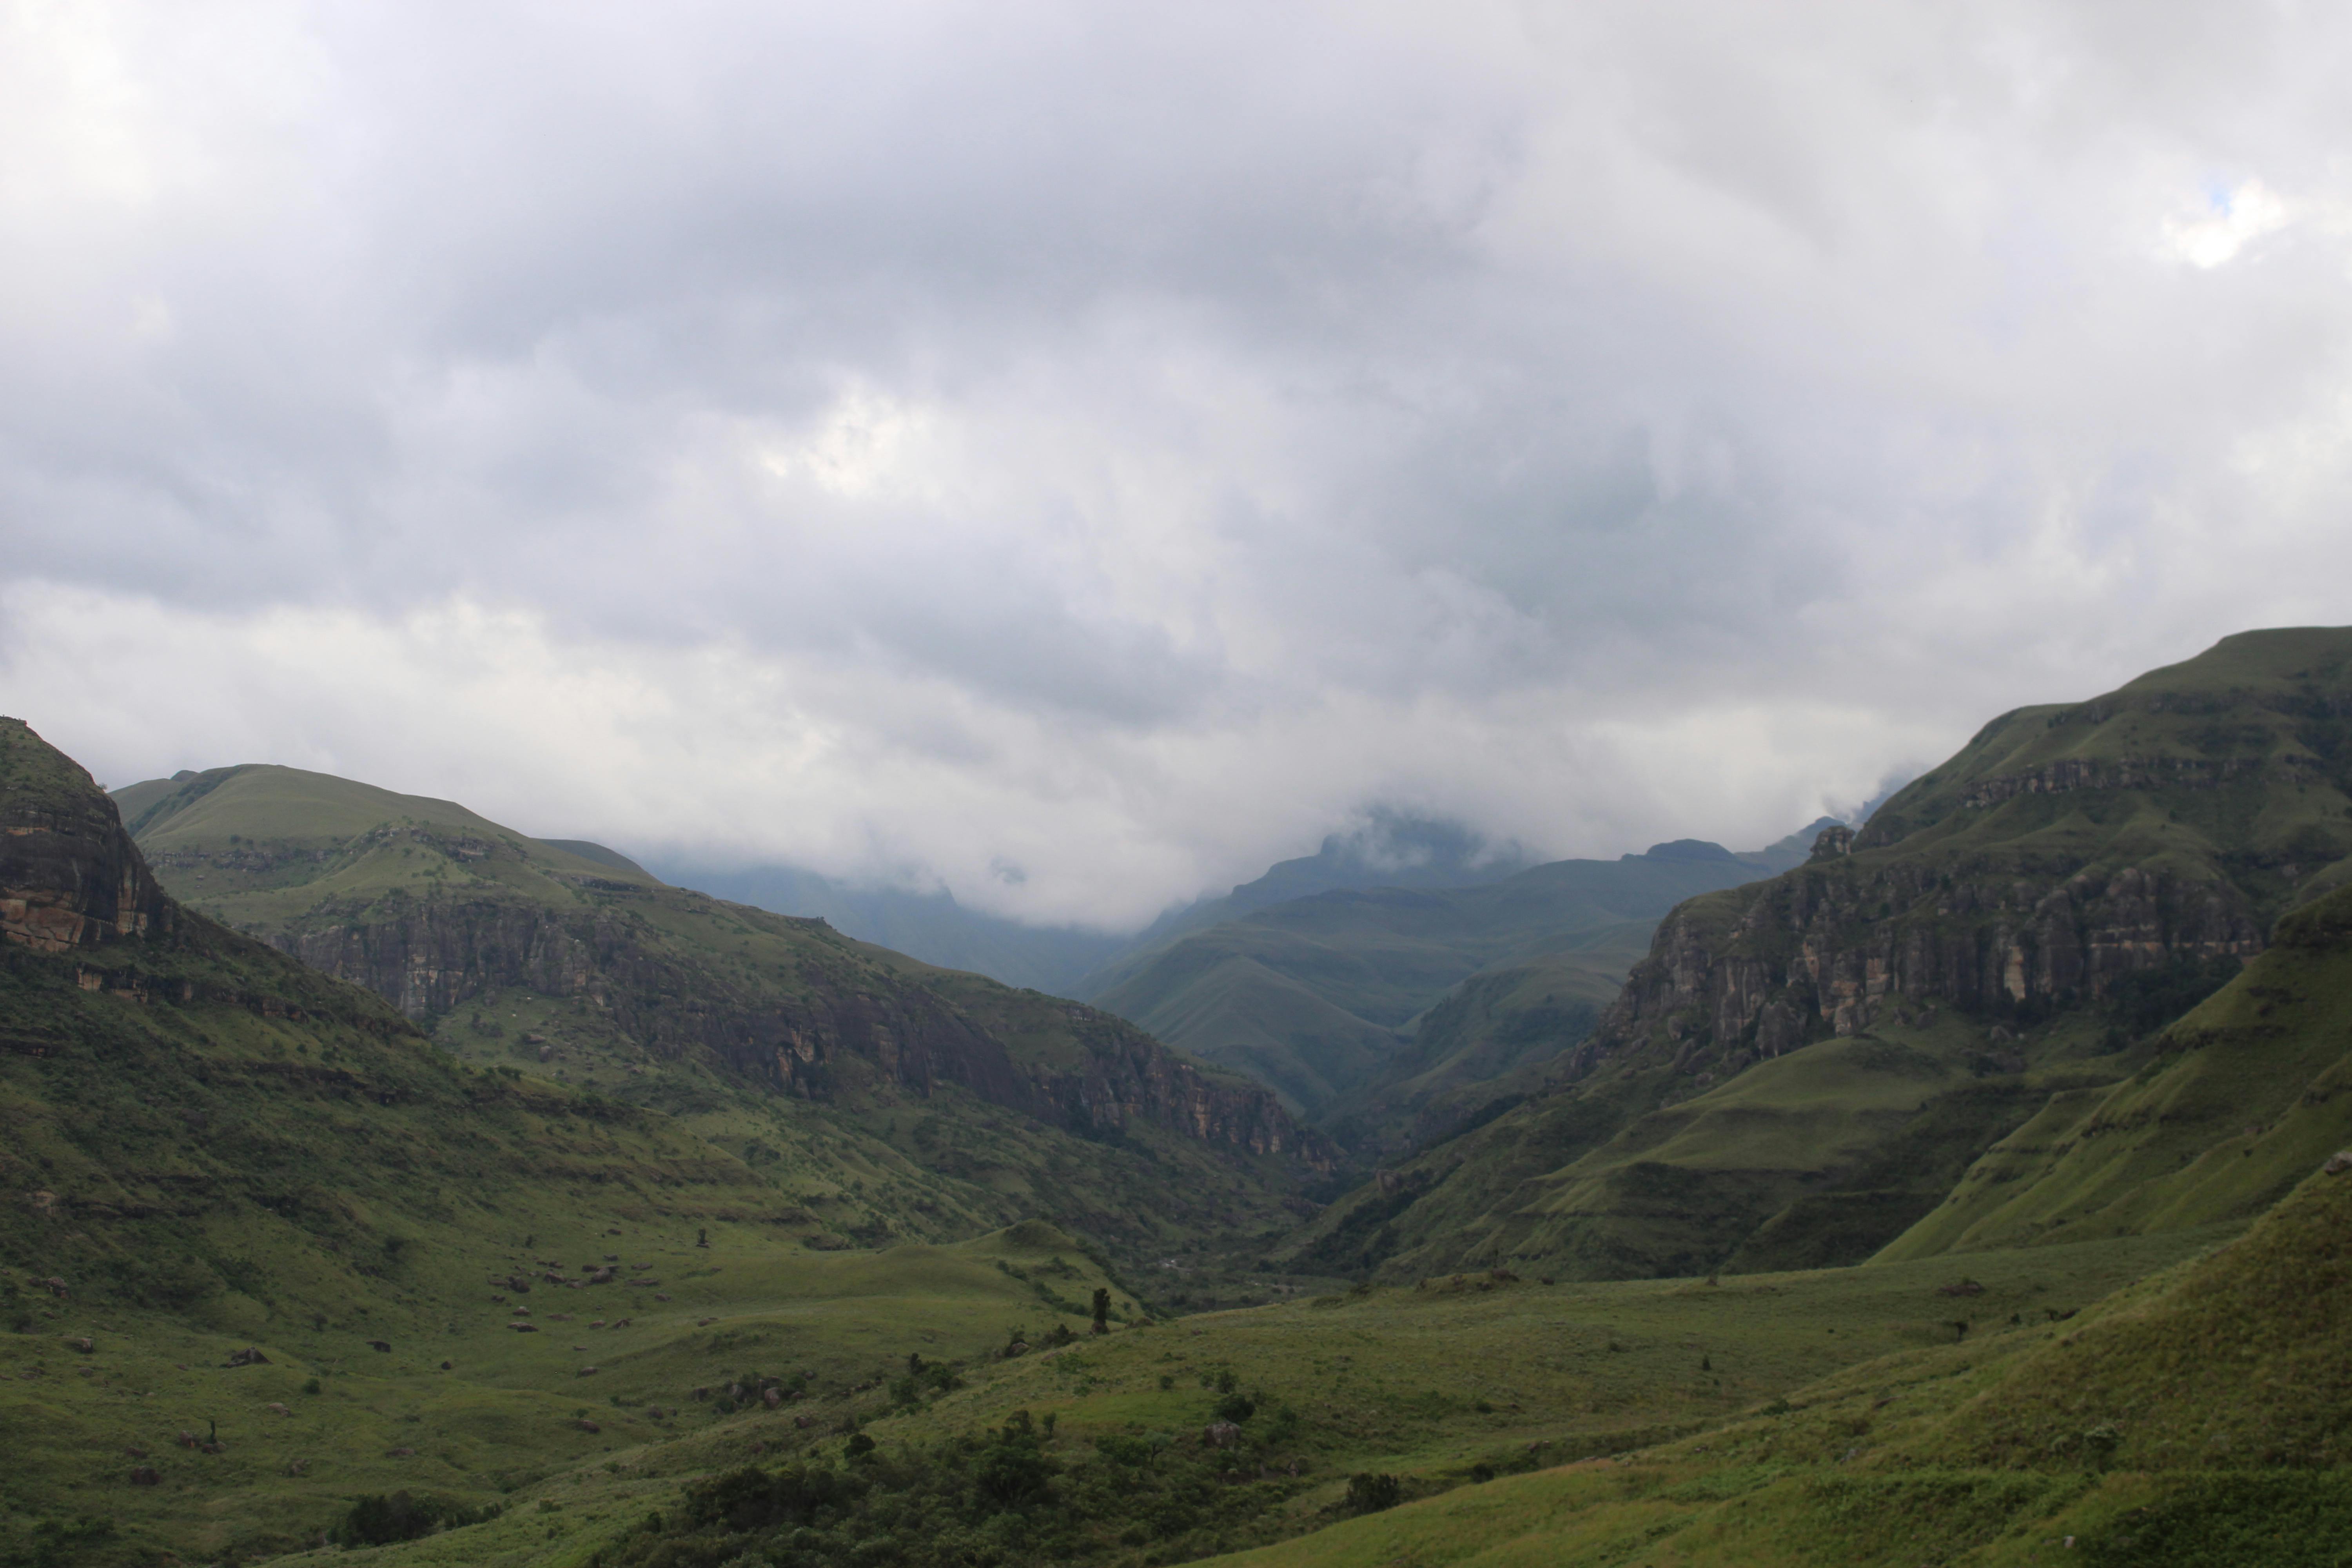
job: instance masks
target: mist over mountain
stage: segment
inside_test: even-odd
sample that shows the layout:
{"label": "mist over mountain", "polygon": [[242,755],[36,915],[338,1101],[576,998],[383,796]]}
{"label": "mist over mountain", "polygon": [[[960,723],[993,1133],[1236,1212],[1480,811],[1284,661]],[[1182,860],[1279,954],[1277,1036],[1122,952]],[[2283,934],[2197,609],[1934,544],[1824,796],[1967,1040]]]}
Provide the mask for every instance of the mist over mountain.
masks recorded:
{"label": "mist over mountain", "polygon": [[801,868],[774,866],[719,868],[656,859],[648,867],[666,880],[777,913],[820,918],[849,936],[912,955],[929,964],[985,974],[1004,984],[1066,995],[1092,971],[1127,947],[1133,938],[1075,927],[1037,926],[967,908],[944,889],[926,893],[889,887],[860,887]]}

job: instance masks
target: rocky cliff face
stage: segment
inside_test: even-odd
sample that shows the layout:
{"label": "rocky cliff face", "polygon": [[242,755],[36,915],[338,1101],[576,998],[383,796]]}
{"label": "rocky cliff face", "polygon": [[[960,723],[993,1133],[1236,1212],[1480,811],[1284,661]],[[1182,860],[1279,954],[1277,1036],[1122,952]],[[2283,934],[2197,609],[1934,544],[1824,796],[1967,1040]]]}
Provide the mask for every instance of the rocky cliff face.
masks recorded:
{"label": "rocky cliff face", "polygon": [[124,831],[114,805],[85,773],[41,740],[20,719],[0,718],[0,938],[48,952],[62,952],[121,938],[169,931],[173,909]]}
{"label": "rocky cliff face", "polygon": [[[1330,1167],[1335,1152],[1256,1084],[1204,1071],[1125,1021],[1071,1003],[1023,994],[1024,1006],[1057,1012],[1060,1029],[1078,1045],[1076,1062],[1020,1060],[995,1033],[950,1001],[863,960],[818,921],[798,921],[671,890],[614,887],[610,904],[575,912],[516,901],[387,900],[352,908],[326,903],[289,928],[257,933],[314,967],[369,988],[416,1019],[450,1011],[502,986],[587,1000],[647,1049],[674,1059],[703,1052],[740,1079],[803,1099],[832,1100],[856,1084],[921,1097],[951,1083],[982,1100],[1090,1136],[1119,1131],[1132,1121],[1161,1126],[1203,1142]],[[800,931],[801,963],[790,986],[778,987],[699,960],[649,927],[635,903],[726,910],[726,918]]]}
{"label": "rocky cliff face", "polygon": [[1960,754],[1899,794],[1861,831],[1825,829],[1808,864],[1772,879],[1686,902],[1663,921],[1651,951],[1575,1063],[1583,1071],[1613,1054],[1648,1047],[1695,1070],[1730,1070],[1822,1037],[1852,1035],[1881,1020],[1946,1007],[1995,1020],[2100,1001],[2126,976],[2182,961],[2255,955],[2278,914],[2352,874],[2352,632],[2252,634],[2087,704],[2020,710],[1992,722]]}
{"label": "rocky cliff face", "polygon": [[1591,1058],[1658,1034],[1683,1058],[1718,1053],[1734,1068],[1826,1036],[1853,1035],[1884,1016],[1945,1005],[1991,1017],[2105,996],[2120,977],[2186,957],[2251,956],[2263,948],[2263,926],[2245,892],[2224,879],[2191,878],[2163,865],[1971,878],[1927,862],[1835,854],[1810,867],[1670,915],[1587,1050]]}

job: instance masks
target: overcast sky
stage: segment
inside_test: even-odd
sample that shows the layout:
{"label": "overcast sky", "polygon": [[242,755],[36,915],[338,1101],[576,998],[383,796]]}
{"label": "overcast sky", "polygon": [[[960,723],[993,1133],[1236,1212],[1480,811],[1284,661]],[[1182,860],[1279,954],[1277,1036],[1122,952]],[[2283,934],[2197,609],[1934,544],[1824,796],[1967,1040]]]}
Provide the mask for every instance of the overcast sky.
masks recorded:
{"label": "overcast sky", "polygon": [[1755,846],[1946,754],[2005,707],[2090,695],[2249,626],[2352,622],[2352,9],[2317,5],[1201,4],[275,4],[0,0],[0,701],[115,784],[182,768],[272,760],[457,799],[527,831],[926,885],[1022,918],[1119,925],[1247,877],[1377,807],[1454,817],[1542,855],[1609,854],[1684,834]]}

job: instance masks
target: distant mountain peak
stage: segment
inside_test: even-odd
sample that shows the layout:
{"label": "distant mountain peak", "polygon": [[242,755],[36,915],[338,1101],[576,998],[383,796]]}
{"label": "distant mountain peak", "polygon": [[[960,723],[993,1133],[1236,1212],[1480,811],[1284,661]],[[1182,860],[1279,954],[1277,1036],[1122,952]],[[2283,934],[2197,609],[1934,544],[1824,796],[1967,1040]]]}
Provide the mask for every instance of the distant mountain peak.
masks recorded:
{"label": "distant mountain peak", "polygon": [[1653,845],[1640,857],[1626,855],[1623,859],[1640,858],[1670,861],[1727,861],[1738,858],[1730,851],[1715,842],[1692,838],[1682,838]]}

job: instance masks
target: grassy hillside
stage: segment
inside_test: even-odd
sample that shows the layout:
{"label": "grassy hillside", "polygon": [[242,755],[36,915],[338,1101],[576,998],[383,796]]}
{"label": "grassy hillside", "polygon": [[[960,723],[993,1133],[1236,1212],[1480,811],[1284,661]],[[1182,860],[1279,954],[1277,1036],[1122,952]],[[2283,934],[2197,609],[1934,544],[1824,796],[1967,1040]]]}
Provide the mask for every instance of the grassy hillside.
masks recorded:
{"label": "grassy hillside", "polygon": [[[2237,1243],[2121,1290],[2080,1312],[2030,1301],[2006,1324],[1995,1289],[1950,1300],[1953,1342],[1859,1363],[1717,1429],[1630,1455],[1463,1489],[1221,1562],[1255,1568],[1349,1568],[1388,1563],[1620,1565],[1932,1564],[1985,1568],[2059,1562],[2172,1568],[2228,1564],[2332,1565],[2352,1558],[2352,1485],[2345,1469],[2352,1401],[2340,1371],[2352,1346],[2352,1179],[2318,1175]],[[1983,1258],[2004,1268],[2022,1256],[2056,1259],[2057,1249]]]}
{"label": "grassy hillside", "polygon": [[[425,1488],[454,1509],[490,1509],[518,1488],[656,1435],[697,1432],[727,1418],[726,1384],[762,1372],[796,1403],[843,1396],[917,1349],[975,1356],[1011,1321],[1082,1329],[1097,1289],[1114,1323],[1133,1321],[1141,1307],[1075,1238],[1036,1222],[952,1245],[856,1249],[764,1170],[658,1111],[506,1067],[463,1064],[383,1001],[168,901],[141,928],[108,921],[9,932],[0,943],[0,1561],[14,1564],[251,1560],[310,1541],[364,1492]],[[82,914],[120,892],[74,868],[139,858],[89,777],[13,720],[0,735],[0,907],[61,895]],[[854,1163],[832,1173],[853,1189],[866,1178]]]}
{"label": "grassy hillside", "polygon": [[2347,888],[2281,920],[2272,946],[2234,981],[2162,1034],[2146,1060],[2122,1083],[2053,1094],[2032,1118],[1979,1159],[1943,1203],[1889,1246],[1888,1258],[1922,1257],[2243,1220],[2268,1208],[2332,1152],[2352,1142],[2352,889]]}
{"label": "grassy hillside", "polygon": [[1383,1268],[1388,1279],[1496,1262],[1599,1277],[1855,1261],[1901,1237],[1906,1255],[2246,1216],[2274,1196],[2337,1127],[2324,1110],[2335,1054],[2325,1043],[2341,944],[2319,930],[2221,994],[2214,1036],[2160,1032],[2263,952],[2278,915],[2326,894],[2352,825],[2352,631],[2252,633],[2088,703],[2020,710],[1988,726],[1960,754],[1897,793],[1849,843],[1832,832],[1811,863],[1767,880],[1702,895],[1674,910],[1598,1027],[1518,1103],[1396,1168],[1328,1211],[1285,1255],[1303,1265]]}
{"label": "grassy hillside", "polygon": [[[1416,1083],[1453,1052],[1435,1041],[1415,1049],[1412,1023],[1460,983],[1490,968],[1517,968],[1575,950],[1588,954],[1577,982],[1578,1001],[1605,1003],[1615,983],[1603,956],[1631,955],[1630,942],[1674,904],[1694,893],[1746,880],[1792,861],[1788,846],[1743,857],[1686,841],[1615,861],[1559,861],[1496,880],[1469,887],[1354,887],[1276,901],[1142,948],[1094,978],[1089,999],[1195,1054],[1271,1083],[1298,1113],[1369,1138],[1411,1123],[1428,1096],[1452,1080]],[[1578,1036],[1546,1030],[1541,1038],[1554,1054]],[[1457,1064],[1456,1078],[1473,1077],[1478,1056]],[[1530,1038],[1517,1056],[1543,1055]]]}
{"label": "grassy hillside", "polygon": [[[1481,1277],[1338,1295],[1112,1332],[1010,1359],[973,1359],[933,1380],[908,1376],[821,1405],[821,1428],[796,1427],[790,1410],[750,1414],[680,1440],[655,1440],[615,1453],[616,1470],[582,1469],[530,1487],[501,1518],[385,1551],[386,1563],[589,1562],[665,1566],[753,1559],[803,1563],[1070,1563],[1139,1568],[1285,1538],[1307,1550],[1349,1513],[1351,1477],[1391,1476],[1402,1499],[1491,1497],[1512,1478],[1730,1427],[1828,1376],[1910,1355],[1937,1356],[1952,1337],[1948,1269],[1911,1265],[1758,1278],[1715,1287],[1695,1280],[1574,1286]],[[2095,1243],[1990,1260],[1964,1308],[1991,1342],[2025,1342],[2039,1331],[2005,1325],[2010,1315],[2047,1321],[2212,1245],[2212,1237]],[[1222,1447],[1210,1426],[1232,1419]]]}
{"label": "grassy hillside", "polygon": [[1368,1158],[1390,1158],[1453,1135],[1465,1126],[1504,1110],[1545,1085],[1561,1050],[1588,1036],[1617,991],[1624,974],[1646,950],[1652,923],[1638,920],[1580,933],[1571,946],[1525,961],[1498,963],[1462,980],[1417,1019],[1411,1040],[1373,1077],[1337,1098],[1325,1121],[1339,1141]]}
{"label": "grassy hillside", "polygon": [[670,888],[599,846],[539,842],[454,805],[293,769],[251,766],[187,776],[146,801],[131,824],[168,887],[193,905],[392,1000],[457,1058],[659,1110],[739,1159],[829,1245],[951,1240],[1043,1214],[1134,1262],[1292,1224],[1298,1174],[1310,1173],[1316,1147],[1255,1084],[1181,1060],[1127,1025],[1074,1004],[924,965],[850,940],[826,927]]}

